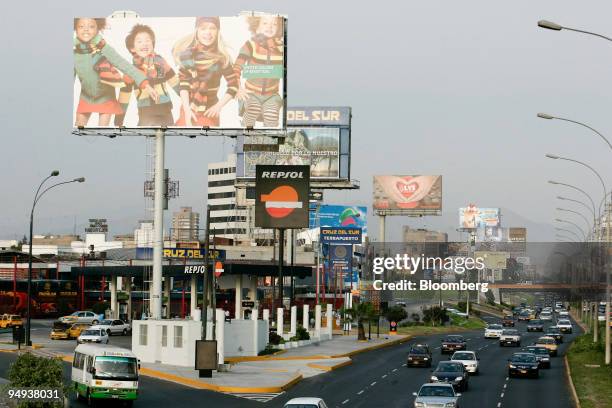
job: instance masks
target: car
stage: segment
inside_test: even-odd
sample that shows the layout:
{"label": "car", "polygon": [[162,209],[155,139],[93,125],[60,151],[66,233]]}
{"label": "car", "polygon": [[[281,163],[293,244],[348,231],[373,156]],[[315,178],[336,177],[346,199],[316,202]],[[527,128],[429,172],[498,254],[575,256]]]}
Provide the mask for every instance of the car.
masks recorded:
{"label": "car", "polygon": [[127,335],[131,330],[130,324],[125,322],[121,320],[116,319],[114,320],[101,320],[98,324],[92,325],[91,329],[92,328],[105,330],[109,336],[116,334],[120,334]]}
{"label": "car", "polygon": [[564,337],[563,335],[557,326],[551,326],[544,332],[544,336],[553,337],[557,343],[558,344],[563,343],[563,339]]}
{"label": "car", "polygon": [[534,345],[537,346],[546,348],[551,356],[556,356],[558,353],[558,346],[555,339],[552,337],[547,336],[543,336],[539,338],[538,338]]}
{"label": "car", "polygon": [[479,373],[479,359],[474,351],[456,351],[451,357],[451,361],[456,361],[462,363],[468,373],[478,375]]}
{"label": "car", "polygon": [[452,385],[457,390],[462,390],[464,391],[468,389],[468,373],[463,364],[459,362],[449,361],[439,361],[437,368],[432,373],[430,380],[433,383],[447,383]]}
{"label": "car", "polygon": [[459,398],[462,393],[456,393],[454,388],[451,384],[433,383],[428,383],[422,385],[418,392],[412,393],[416,397],[414,403],[414,408],[435,407],[458,408]]}
{"label": "car", "polygon": [[397,303],[396,301],[396,306],[406,307],[407,306],[406,303],[407,302],[399,301]]}
{"label": "car", "polygon": [[56,340],[70,339],[69,332],[71,325],[67,323],[63,323],[59,321],[53,323],[52,329],[50,333],[50,339]]}
{"label": "car", "polygon": [[551,312],[547,311],[544,311],[540,313],[539,318],[540,320],[545,321],[551,321],[553,320],[553,316]]}
{"label": "car", "polygon": [[502,321],[502,326],[505,327],[513,327],[515,326],[515,322],[514,317],[513,315],[505,315]]}
{"label": "car", "polygon": [[459,335],[446,335],[442,340],[441,350],[441,354],[449,354],[455,351],[460,350],[466,350],[467,345],[465,340],[463,336]]}
{"label": "car", "polygon": [[517,329],[504,329],[500,337],[499,342],[500,347],[511,345],[518,347],[520,347],[521,341],[521,337]]}
{"label": "car", "polygon": [[68,331],[68,334],[69,338],[74,339],[78,338],[82,331],[90,327],[90,325],[89,324],[81,323],[76,323],[71,325]]}
{"label": "car", "polygon": [[465,317],[469,316],[464,312],[460,312],[459,310],[452,308],[446,308],[447,312],[460,316]]}
{"label": "car", "polygon": [[524,352],[533,353],[536,357],[539,363],[540,368],[550,368],[550,358],[549,351],[545,347],[533,346],[529,346],[523,349]]}
{"label": "car", "polygon": [[531,317],[531,315],[529,311],[525,310],[521,312],[520,312],[518,316],[518,321],[529,321]]}
{"label": "car", "polygon": [[328,407],[323,400],[324,399],[313,397],[301,397],[297,398],[294,398],[287,402],[283,407],[286,408],[326,408]]}
{"label": "car", "polygon": [[558,316],[561,317],[569,317],[569,313],[566,309],[562,309],[558,311]]}
{"label": "car", "polygon": [[544,328],[544,324],[543,324],[542,320],[536,319],[532,319],[534,320],[530,320],[527,324],[527,331],[530,332],[532,331],[543,332]]}
{"label": "car", "polygon": [[557,322],[557,327],[561,332],[562,333],[572,333],[573,329],[572,322],[568,319],[559,319]]}
{"label": "car", "polygon": [[103,319],[103,315],[98,315],[91,311],[77,311],[67,316],[60,317],[59,321],[66,323],[87,323],[92,325],[96,324]]}
{"label": "car", "polygon": [[485,329],[484,334],[484,338],[492,338],[497,339],[501,336],[503,329],[502,325],[498,324],[489,324]]}
{"label": "car", "polygon": [[109,336],[108,336],[107,332],[101,329],[94,329],[90,328],[85,330],[81,333],[77,339],[77,344],[90,343],[101,343],[108,344],[109,340]]}
{"label": "car", "polygon": [[431,367],[432,363],[432,354],[428,345],[426,344],[413,344],[410,349],[407,358],[407,367],[422,366]]}
{"label": "car", "polygon": [[9,328],[10,327],[18,327],[23,326],[23,320],[21,316],[19,315],[8,315],[7,321],[6,322],[5,327]]}
{"label": "car", "polygon": [[535,354],[522,352],[520,353],[514,353],[511,358],[508,359],[508,377],[521,376],[532,376],[536,378],[539,377],[539,363],[537,359]]}

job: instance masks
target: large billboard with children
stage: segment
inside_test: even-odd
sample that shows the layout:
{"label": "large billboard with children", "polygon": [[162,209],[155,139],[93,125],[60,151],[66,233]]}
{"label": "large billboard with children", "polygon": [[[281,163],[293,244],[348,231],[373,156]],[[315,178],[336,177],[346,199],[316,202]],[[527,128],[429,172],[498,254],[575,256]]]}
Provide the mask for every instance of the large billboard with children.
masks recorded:
{"label": "large billboard with children", "polygon": [[286,62],[285,57],[285,18],[275,15],[246,15],[237,17],[107,18],[75,18],[73,41],[74,67],[74,92],[73,125],[80,128],[97,127],[156,128],[161,127],[229,129],[283,129],[285,125]]}

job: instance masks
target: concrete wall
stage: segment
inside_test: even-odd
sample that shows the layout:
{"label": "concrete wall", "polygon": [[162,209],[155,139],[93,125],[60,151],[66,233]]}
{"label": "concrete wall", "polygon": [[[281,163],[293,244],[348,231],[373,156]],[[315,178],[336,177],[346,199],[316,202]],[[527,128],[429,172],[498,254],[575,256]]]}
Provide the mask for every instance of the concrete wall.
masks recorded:
{"label": "concrete wall", "polygon": [[262,320],[252,320],[231,320],[231,323],[225,323],[224,328],[224,353],[226,357],[237,356],[256,356],[260,351],[264,350],[269,341],[268,336],[268,321]]}
{"label": "concrete wall", "polygon": [[[178,320],[165,319],[161,320],[133,320],[132,350],[141,361],[150,363],[159,362],[163,364],[174,365],[188,367],[194,367],[195,349],[195,341],[201,339],[201,322],[186,320]],[[180,343],[175,343],[175,331],[177,327],[182,328],[182,335],[180,338]],[[146,345],[141,344],[141,333],[146,329]],[[162,338],[163,332],[163,325],[167,327],[167,335],[164,343]]]}

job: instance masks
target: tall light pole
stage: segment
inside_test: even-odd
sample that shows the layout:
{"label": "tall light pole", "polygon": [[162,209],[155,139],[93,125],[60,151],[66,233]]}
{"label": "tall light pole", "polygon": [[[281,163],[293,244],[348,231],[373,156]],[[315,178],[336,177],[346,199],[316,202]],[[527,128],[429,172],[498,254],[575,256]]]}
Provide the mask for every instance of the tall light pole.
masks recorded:
{"label": "tall light pole", "polygon": [[554,185],[559,185],[567,187],[580,192],[588,198],[591,204],[592,211],[591,211],[594,217],[594,218],[593,222],[596,223],[596,216],[597,210],[596,210],[594,201],[588,193],[582,189],[573,185],[556,181],[550,180],[549,179],[548,183]]}
{"label": "tall light pole", "polygon": [[557,207],[556,210],[566,212],[572,213],[577,215],[581,217],[584,221],[587,226],[590,232],[591,230],[591,225],[587,219],[582,213],[572,210],[559,207]]}
{"label": "tall light pole", "polygon": [[545,20],[541,20],[537,23],[539,27],[555,31],[559,31],[564,30],[576,32],[590,35],[595,36],[612,42],[612,38],[599,34],[592,32],[579,29],[572,28],[560,25],[556,23]]}
{"label": "tall light pole", "polygon": [[583,239],[577,234],[573,231],[568,229],[558,227],[554,227],[556,231],[560,231],[572,234],[574,236],[578,239],[577,240],[576,242],[583,242]]}
{"label": "tall light pole", "polygon": [[557,218],[555,220],[556,222],[565,223],[569,224],[573,226],[578,230],[579,230],[582,235],[584,243],[585,242],[587,241],[587,236],[585,232],[580,226],[573,222],[568,220]]}
{"label": "tall light pole", "polygon": [[84,177],[77,178],[69,181],[60,182],[50,186],[41,192],[40,191],[43,185],[48,179],[59,175],[59,170],[54,170],[51,174],[42,181],[36,192],[31,210],[29,230],[30,235],[29,242],[28,278],[27,293],[27,326],[25,335],[26,335],[25,341],[26,345],[31,346],[31,293],[32,271],[32,257],[33,235],[33,222],[35,206],[43,195],[52,188],[62,185],[77,182],[81,183],[85,181]]}

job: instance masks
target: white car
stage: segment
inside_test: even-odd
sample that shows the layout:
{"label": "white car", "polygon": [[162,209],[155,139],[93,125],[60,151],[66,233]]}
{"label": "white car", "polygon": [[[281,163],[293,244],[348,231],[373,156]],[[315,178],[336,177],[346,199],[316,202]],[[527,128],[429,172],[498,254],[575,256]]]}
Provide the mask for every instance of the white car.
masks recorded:
{"label": "white car", "polygon": [[572,333],[573,329],[573,327],[571,321],[567,319],[559,319],[557,323],[557,328],[563,333]]}
{"label": "white car", "polygon": [[457,351],[451,356],[451,361],[461,362],[464,366],[467,372],[474,374],[478,374],[479,370],[479,365],[478,361],[479,359],[474,351]]}
{"label": "white car", "polygon": [[329,408],[321,398],[305,397],[301,397],[292,399],[285,404],[283,408]]}
{"label": "white car", "polygon": [[90,343],[99,343],[108,344],[109,340],[109,337],[105,330],[89,328],[81,332],[81,333],[77,339],[77,344]]}
{"label": "white car", "polygon": [[498,324],[490,324],[485,328],[484,337],[485,338],[490,338],[499,339],[503,331],[503,329],[502,325]]}
{"label": "white car", "polygon": [[127,335],[131,330],[130,324],[117,319],[118,320],[102,320],[97,324],[91,327],[91,329],[99,329],[103,330],[110,336],[114,334],[118,334]]}
{"label": "white car", "polygon": [[559,310],[558,313],[559,317],[569,317],[569,312],[567,310],[563,309]]}
{"label": "white car", "polygon": [[542,313],[541,311],[539,318],[543,321],[552,321],[553,319],[552,313],[543,311]]}
{"label": "white car", "polygon": [[92,324],[96,324],[103,319],[103,315],[98,315],[91,311],[76,311],[70,315],[61,317],[59,319],[60,322],[65,323],[79,323]]}

